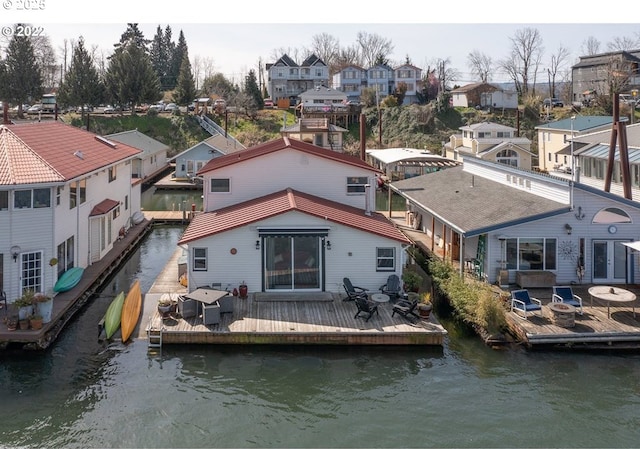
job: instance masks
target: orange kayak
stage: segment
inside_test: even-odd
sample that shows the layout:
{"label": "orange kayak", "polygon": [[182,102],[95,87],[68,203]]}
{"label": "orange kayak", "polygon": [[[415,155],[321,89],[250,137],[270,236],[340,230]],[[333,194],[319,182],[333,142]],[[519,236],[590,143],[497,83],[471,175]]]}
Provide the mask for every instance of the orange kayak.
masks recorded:
{"label": "orange kayak", "polygon": [[123,303],[121,315],[121,324],[122,342],[124,343],[129,339],[139,320],[142,303],[142,297],[140,285],[140,281],[136,280],[132,285]]}

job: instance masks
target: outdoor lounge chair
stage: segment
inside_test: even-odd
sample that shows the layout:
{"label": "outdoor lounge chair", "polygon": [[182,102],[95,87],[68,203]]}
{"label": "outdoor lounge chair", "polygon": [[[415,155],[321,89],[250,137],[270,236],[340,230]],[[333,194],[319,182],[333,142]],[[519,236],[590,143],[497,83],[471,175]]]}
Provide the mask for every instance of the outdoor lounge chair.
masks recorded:
{"label": "outdoor lounge chair", "polygon": [[358,318],[359,314],[364,312],[368,314],[366,321],[368,321],[374,313],[379,315],[378,308],[378,303],[371,301],[364,296],[356,296],[355,300],[357,308],[357,312],[353,318]]}
{"label": "outdoor lounge chair", "polygon": [[404,317],[408,319],[411,317],[420,318],[418,314],[415,312],[417,307],[419,303],[419,299],[413,300],[415,301],[402,300],[397,303],[393,305],[392,317],[397,313]]}
{"label": "outdoor lounge chair", "polygon": [[541,301],[530,296],[528,290],[524,289],[520,290],[515,290],[511,292],[512,296],[511,303],[511,311],[515,313],[521,318],[527,320],[527,313],[531,313],[542,310],[542,305]]}
{"label": "outdoor lounge chair", "polygon": [[579,296],[574,294],[572,288],[569,286],[554,286],[553,289],[552,302],[560,302],[574,306],[577,310],[577,313],[581,315],[583,314],[582,298]]}
{"label": "outdoor lounge chair", "polygon": [[402,297],[402,285],[399,277],[395,274],[391,274],[388,278],[386,283],[380,287],[380,292],[389,296],[393,300]]}
{"label": "outdoor lounge chair", "polygon": [[359,287],[353,285],[348,277],[344,277],[343,280],[343,285],[346,292],[347,296],[343,301],[352,301],[359,297],[363,297],[368,300],[367,290],[363,288]]}

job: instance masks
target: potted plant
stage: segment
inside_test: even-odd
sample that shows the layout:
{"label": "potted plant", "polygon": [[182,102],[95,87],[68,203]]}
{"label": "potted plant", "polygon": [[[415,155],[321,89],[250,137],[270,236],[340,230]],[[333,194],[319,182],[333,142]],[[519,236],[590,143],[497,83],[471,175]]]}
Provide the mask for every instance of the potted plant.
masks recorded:
{"label": "potted plant", "polygon": [[19,323],[19,326],[20,330],[27,330],[29,327],[29,322],[28,318],[26,319],[20,319],[18,323]]}
{"label": "potted plant", "polygon": [[43,318],[41,315],[35,314],[36,315],[31,315],[29,318],[29,322],[32,329],[37,330],[41,329],[43,324]]}
{"label": "potted plant", "polygon": [[242,299],[246,299],[248,294],[248,287],[243,280],[239,287],[239,297]]}
{"label": "potted plant", "polygon": [[421,276],[416,272],[407,270],[403,273],[402,277],[404,284],[403,288],[405,292],[418,292],[421,284],[423,280]]}
{"label": "potted plant", "polygon": [[53,298],[43,293],[36,293],[34,296],[34,300],[36,307],[36,314],[42,316],[43,323],[47,323],[51,321],[52,312],[53,306]]}
{"label": "potted plant", "polygon": [[24,291],[22,296],[14,301],[15,306],[18,310],[18,314],[19,320],[28,320],[28,318],[33,312],[34,294],[33,290],[28,289]]}
{"label": "potted plant", "polygon": [[418,313],[420,317],[424,319],[428,319],[432,310],[431,296],[431,292],[424,292],[420,294],[420,301],[418,304]]}
{"label": "potted plant", "polygon": [[18,321],[15,318],[11,317],[12,318],[8,318],[6,323],[8,331],[14,331],[16,330],[18,325]]}
{"label": "potted plant", "polygon": [[158,311],[163,317],[167,316],[170,312],[173,306],[172,302],[170,298],[160,298],[157,305]]}

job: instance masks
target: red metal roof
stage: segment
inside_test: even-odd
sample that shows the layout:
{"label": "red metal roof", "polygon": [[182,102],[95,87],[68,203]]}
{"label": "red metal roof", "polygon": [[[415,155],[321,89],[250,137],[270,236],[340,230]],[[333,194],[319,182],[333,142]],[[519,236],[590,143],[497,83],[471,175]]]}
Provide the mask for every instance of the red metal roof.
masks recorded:
{"label": "red metal roof", "polygon": [[384,215],[374,212],[367,216],[364,210],[290,189],[287,189],[231,206],[202,214],[196,215],[185,231],[178,244],[182,244],[224,232],[291,211],[297,211],[387,238],[407,243],[411,242]]}
{"label": "red metal roof", "polygon": [[124,160],[142,152],[136,148],[117,142],[112,142],[93,133],[59,122],[52,121],[48,122],[27,123],[12,125],[0,125],[0,184],[16,184],[40,182],[59,182],[72,179]]}
{"label": "red metal roof", "polygon": [[250,148],[242,151],[211,159],[197,174],[200,175],[220,168],[279,151],[289,149],[293,149],[324,158],[382,173],[371,165],[357,157],[319,147],[312,144],[294,139],[283,137]]}
{"label": "red metal roof", "polygon": [[107,213],[119,205],[119,202],[111,199],[105,199],[92,208],[92,212],[91,210],[90,216],[94,216],[103,215]]}

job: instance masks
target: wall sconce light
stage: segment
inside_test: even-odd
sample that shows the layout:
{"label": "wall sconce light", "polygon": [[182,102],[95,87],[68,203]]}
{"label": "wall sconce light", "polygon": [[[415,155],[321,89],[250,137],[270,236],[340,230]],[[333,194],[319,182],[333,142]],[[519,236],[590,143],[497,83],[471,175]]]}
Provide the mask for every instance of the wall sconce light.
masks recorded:
{"label": "wall sconce light", "polygon": [[260,250],[260,240],[256,240],[255,246],[256,250]]}
{"label": "wall sconce light", "polygon": [[20,254],[21,250],[20,246],[16,245],[15,245],[10,248],[10,252],[13,258],[13,261],[16,262],[17,260],[18,255]]}
{"label": "wall sconce light", "polygon": [[571,225],[567,223],[564,227],[567,234],[570,235],[571,235],[572,231],[572,227]]}
{"label": "wall sconce light", "polygon": [[326,242],[326,246],[327,250],[331,250],[331,243],[328,239]]}

